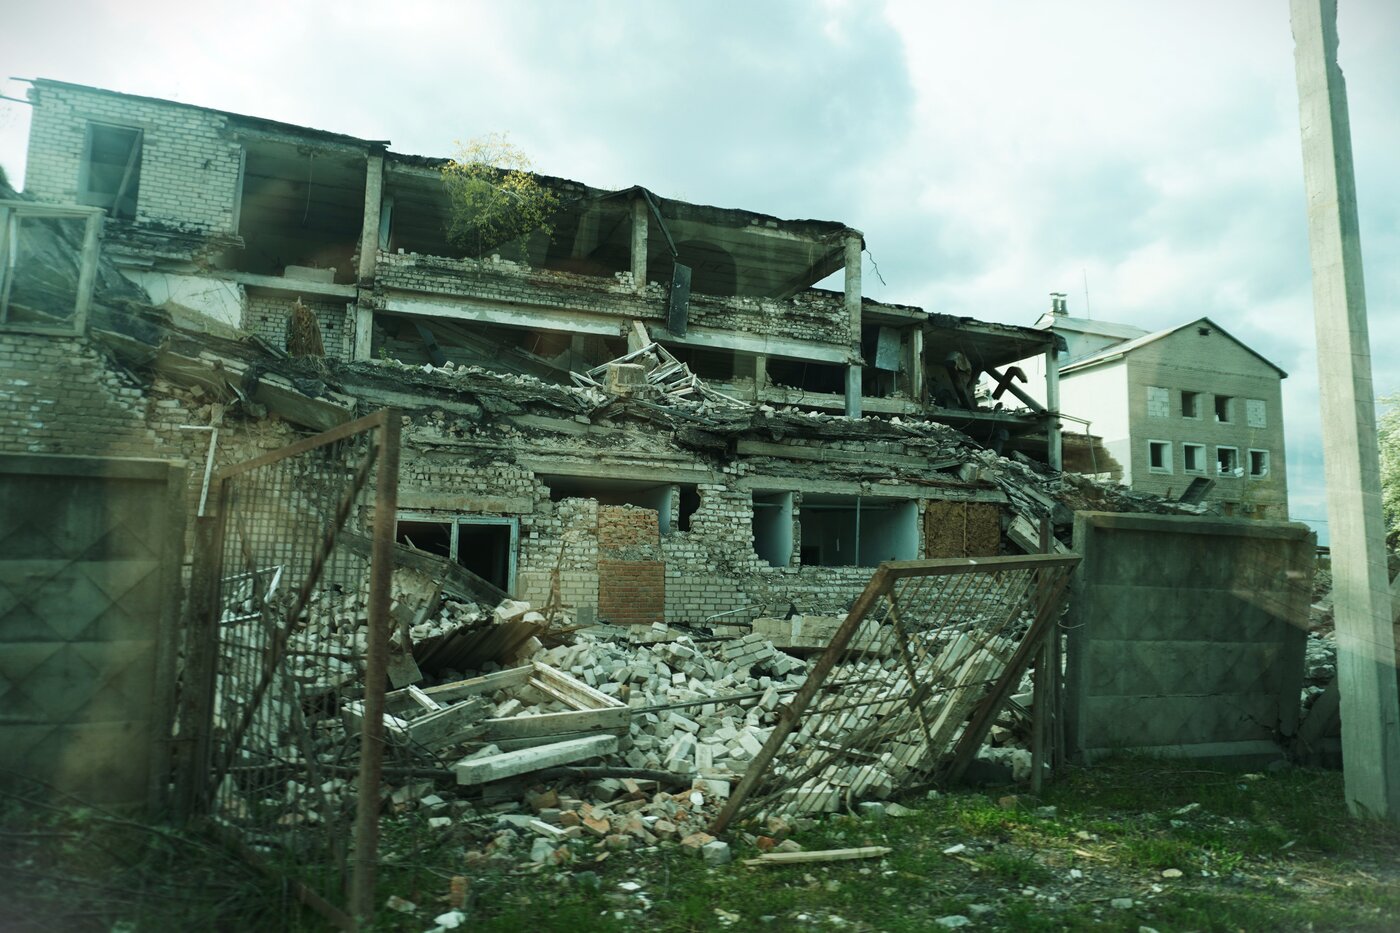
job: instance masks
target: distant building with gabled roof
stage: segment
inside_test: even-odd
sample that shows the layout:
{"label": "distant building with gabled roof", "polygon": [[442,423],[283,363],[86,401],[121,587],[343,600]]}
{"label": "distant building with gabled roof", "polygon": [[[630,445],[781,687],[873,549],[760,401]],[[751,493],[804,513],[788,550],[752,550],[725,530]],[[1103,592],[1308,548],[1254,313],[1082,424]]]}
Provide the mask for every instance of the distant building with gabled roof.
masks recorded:
{"label": "distant building with gabled roof", "polygon": [[1179,499],[1197,480],[1197,491],[1209,481],[1205,499],[1220,503],[1225,513],[1280,521],[1288,518],[1281,383],[1288,374],[1206,317],[1152,333],[1132,326],[1068,316],[1063,295],[1052,296],[1052,309],[1035,325],[1059,336],[1059,409],[1069,418],[1083,419],[1123,470],[1121,482],[1137,490]]}

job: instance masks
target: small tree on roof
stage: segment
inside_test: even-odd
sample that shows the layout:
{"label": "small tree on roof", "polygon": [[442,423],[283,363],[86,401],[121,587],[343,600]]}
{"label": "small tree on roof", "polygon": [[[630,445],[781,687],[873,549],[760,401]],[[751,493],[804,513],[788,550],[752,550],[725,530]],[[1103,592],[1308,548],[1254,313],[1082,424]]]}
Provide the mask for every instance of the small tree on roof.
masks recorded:
{"label": "small tree on roof", "polygon": [[553,236],[552,218],[559,205],[558,195],[541,184],[532,171],[530,160],[520,148],[510,143],[506,134],[490,134],[458,145],[456,155],[440,171],[448,194],[450,207],[447,236],[450,243],[474,256],[480,256],[497,247],[538,231]]}

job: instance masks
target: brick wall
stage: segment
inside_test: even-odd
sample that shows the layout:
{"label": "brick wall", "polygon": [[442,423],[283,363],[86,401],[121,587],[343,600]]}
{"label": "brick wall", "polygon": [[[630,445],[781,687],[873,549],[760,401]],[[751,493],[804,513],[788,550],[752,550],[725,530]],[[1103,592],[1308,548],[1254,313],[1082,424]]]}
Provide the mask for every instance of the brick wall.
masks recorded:
{"label": "brick wall", "polygon": [[666,581],[665,564],[660,561],[631,561],[599,560],[598,565],[598,619],[616,624],[649,624],[666,619]]}
{"label": "brick wall", "polygon": [[143,129],[144,134],[140,165],[137,221],[172,225],[183,230],[211,233],[232,233],[241,148],[229,130],[226,116],[187,106],[80,89],[40,84],[29,91],[34,105],[29,142],[25,192],[43,201],[72,203],[79,200],[80,167],[85,156],[87,126],[91,121]]}
{"label": "brick wall", "polygon": [[[302,296],[301,302],[314,313],[320,326],[326,358],[345,361],[350,359],[354,332],[354,317],[353,306],[342,299],[330,298],[310,298]],[[286,327],[294,299],[266,293],[250,293],[245,304],[242,328],[257,335],[274,347],[286,349]]]}
{"label": "brick wall", "polygon": [[107,361],[85,338],[22,334],[0,331],[0,450],[13,453],[58,454],[127,457],[172,456],[147,423],[148,399],[141,388],[118,377]]}
{"label": "brick wall", "polygon": [[655,547],[659,545],[658,513],[654,510],[627,505],[620,506],[600,505],[598,509],[598,544],[600,549],[610,551],[638,547]]}

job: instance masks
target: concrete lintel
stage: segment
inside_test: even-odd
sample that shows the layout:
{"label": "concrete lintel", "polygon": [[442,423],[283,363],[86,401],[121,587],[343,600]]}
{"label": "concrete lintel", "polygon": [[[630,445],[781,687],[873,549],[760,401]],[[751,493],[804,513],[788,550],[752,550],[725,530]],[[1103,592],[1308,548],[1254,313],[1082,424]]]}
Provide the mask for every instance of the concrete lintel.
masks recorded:
{"label": "concrete lintel", "polygon": [[791,491],[803,493],[859,496],[866,498],[925,499],[930,500],[1008,503],[1007,497],[1001,491],[969,488],[965,490],[941,486],[936,488],[915,485],[891,484],[863,484],[851,481],[817,480],[793,476],[751,475],[739,479],[737,484],[740,489],[752,491]]}
{"label": "concrete lintel", "polygon": [[672,336],[664,327],[652,324],[650,329],[654,337],[670,342],[704,348],[727,349],[739,352],[773,357],[815,361],[836,364],[844,364],[850,359],[850,351],[844,347],[834,347],[810,342],[779,337],[690,329],[685,337]]}
{"label": "concrete lintel", "polygon": [[359,294],[355,285],[320,282],[242,272],[230,272],[221,276],[250,288],[261,288],[289,294],[312,295],[320,295],[353,299]]}
{"label": "concrete lintel", "polygon": [[526,497],[491,497],[467,496],[423,490],[409,490],[399,490],[398,504],[400,511],[422,511],[468,513],[528,514],[534,511],[534,501]]}
{"label": "concrete lintel", "polygon": [[521,466],[536,474],[556,475],[583,478],[632,480],[661,485],[671,483],[692,484],[716,482],[720,475],[708,469],[678,467],[653,463],[628,463],[611,461],[594,463],[569,462],[534,456],[521,456],[515,461]]}
{"label": "concrete lintel", "polygon": [[588,315],[578,312],[560,312],[536,306],[488,302],[477,299],[461,298],[449,302],[399,297],[392,297],[385,302],[384,310],[393,313],[442,318],[570,333],[584,333],[614,337],[620,337],[628,323],[625,319]]}

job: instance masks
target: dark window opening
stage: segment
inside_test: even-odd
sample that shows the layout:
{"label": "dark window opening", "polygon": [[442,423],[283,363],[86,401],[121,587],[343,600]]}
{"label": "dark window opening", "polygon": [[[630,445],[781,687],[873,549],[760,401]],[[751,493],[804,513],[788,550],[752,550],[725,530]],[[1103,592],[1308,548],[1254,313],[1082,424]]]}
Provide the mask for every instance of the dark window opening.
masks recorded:
{"label": "dark window opening", "polygon": [[664,348],[678,360],[686,364],[692,372],[706,380],[726,383],[745,378],[752,380],[755,372],[753,358],[730,350],[716,350],[667,343]]}
{"label": "dark window opening", "polygon": [[1188,472],[1200,473],[1205,471],[1205,449],[1203,445],[1193,444],[1183,444],[1184,469]]}
{"label": "dark window opening", "polygon": [[799,513],[802,564],[818,566],[876,566],[883,561],[915,559],[918,549],[917,504],[911,500],[892,500],[849,496],[805,495]]}
{"label": "dark window opening", "polygon": [[402,520],[397,523],[396,541],[401,544],[409,545],[419,550],[445,557],[452,557],[452,523],[446,523]]}
{"label": "dark window opening", "polygon": [[684,531],[689,531],[691,526],[691,518],[700,506],[700,498],[697,485],[692,484],[684,484],[679,487],[680,491],[679,502],[679,512],[676,524],[677,530]]}
{"label": "dark window opening", "polygon": [[352,259],[358,248],[363,219],[366,166],[364,156],[305,147],[287,143],[257,142],[246,146],[242,196],[239,208],[239,230],[246,246],[237,261],[240,271],[309,281],[353,283],[356,273]]}
{"label": "dark window opening", "polygon": [[1171,468],[1170,446],[1169,442],[1149,441],[1149,466],[1151,470],[1162,472],[1170,472]]}
{"label": "dark window opening", "polygon": [[1232,397],[1216,395],[1214,398],[1214,406],[1215,420],[1220,423],[1229,423],[1232,419]]}
{"label": "dark window opening", "polygon": [[832,364],[774,358],[770,357],[767,363],[768,381],[776,386],[818,393],[843,394],[845,390],[846,367]]}
{"label": "dark window opening", "polygon": [[504,523],[464,522],[457,525],[457,537],[456,560],[460,565],[503,591],[510,592],[511,525]]}
{"label": "dark window opening", "polygon": [[89,124],[80,203],[105,208],[111,218],[122,220],[135,220],[138,201],[143,140],[143,131],[139,129],[93,123]]}
{"label": "dark window opening", "polygon": [[1251,477],[1262,477],[1267,475],[1269,470],[1269,452],[1264,450],[1249,450],[1249,472]]}
{"label": "dark window opening", "polygon": [[1199,418],[1199,393],[1190,391],[1182,390],[1181,395],[1181,413],[1183,417],[1192,418]]}

